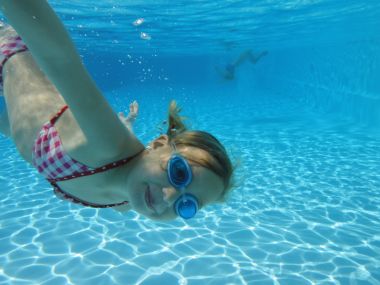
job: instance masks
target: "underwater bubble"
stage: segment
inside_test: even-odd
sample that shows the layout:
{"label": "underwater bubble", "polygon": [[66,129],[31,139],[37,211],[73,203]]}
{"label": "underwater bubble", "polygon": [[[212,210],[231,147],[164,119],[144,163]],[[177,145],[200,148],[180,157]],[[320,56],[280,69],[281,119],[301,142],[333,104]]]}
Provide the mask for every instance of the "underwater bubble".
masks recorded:
{"label": "underwater bubble", "polygon": [[139,18],[137,19],[133,22],[134,27],[135,26],[139,26],[144,23],[145,19],[144,21],[144,18]]}
{"label": "underwater bubble", "polygon": [[146,40],[150,40],[151,38],[152,37],[148,34],[143,32],[140,33],[140,38]]}

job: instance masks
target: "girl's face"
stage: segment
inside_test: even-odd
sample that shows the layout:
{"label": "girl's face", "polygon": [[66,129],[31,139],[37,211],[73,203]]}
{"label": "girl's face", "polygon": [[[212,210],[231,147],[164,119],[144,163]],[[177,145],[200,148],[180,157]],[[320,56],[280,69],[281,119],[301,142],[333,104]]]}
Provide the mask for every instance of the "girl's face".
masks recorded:
{"label": "girl's face", "polygon": [[[131,174],[133,177],[133,185],[130,185],[129,198],[130,204],[134,210],[145,216],[155,220],[166,220],[175,219],[177,216],[174,210],[174,203],[180,195],[180,192],[174,188],[168,180],[167,167],[167,163],[173,153],[172,147],[167,142],[165,138],[164,140],[153,142],[151,150],[143,157],[140,164],[136,166]],[[199,203],[199,209],[207,204],[215,201],[220,197],[223,190],[223,182],[218,176],[208,169],[200,166],[194,166],[189,162],[193,175],[191,183],[186,187],[185,192],[194,195],[197,199]],[[200,149],[192,147],[185,147],[178,150],[183,154],[190,152],[198,157],[207,156],[206,152]]]}

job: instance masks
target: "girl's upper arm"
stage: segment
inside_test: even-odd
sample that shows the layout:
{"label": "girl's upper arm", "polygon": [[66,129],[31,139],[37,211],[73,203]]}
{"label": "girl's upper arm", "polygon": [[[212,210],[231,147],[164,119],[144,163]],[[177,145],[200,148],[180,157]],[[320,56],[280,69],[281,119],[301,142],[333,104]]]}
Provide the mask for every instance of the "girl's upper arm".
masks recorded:
{"label": "girl's upper arm", "polygon": [[41,69],[55,86],[65,100],[86,137],[89,145],[96,145],[97,149],[101,148],[105,153],[112,155],[122,147],[130,144],[126,141],[133,136],[126,129],[99,90],[84,66],[78,53],[68,33],[59,19],[46,0],[0,0],[0,7],[7,19],[23,39]]}

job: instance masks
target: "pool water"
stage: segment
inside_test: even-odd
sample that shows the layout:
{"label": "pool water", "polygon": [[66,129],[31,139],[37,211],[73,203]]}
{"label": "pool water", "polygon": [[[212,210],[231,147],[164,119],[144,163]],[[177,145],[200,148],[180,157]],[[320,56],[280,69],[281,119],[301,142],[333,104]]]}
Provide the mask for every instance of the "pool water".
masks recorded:
{"label": "pool water", "polygon": [[[50,1],[67,25],[87,66],[115,111],[125,111],[132,100],[140,102],[140,112],[134,128],[144,144],[157,136],[171,99],[176,99],[181,106],[191,128],[210,131],[225,144],[236,165],[235,189],[226,203],[208,206],[190,221],[153,222],[132,211],[124,214],[108,210],[88,209],[59,200],[53,195],[50,185],[19,156],[12,141],[0,134],[0,284],[179,284],[183,285],[208,284],[380,284],[380,87],[378,77],[380,69],[380,39],[376,32],[380,17],[380,5],[375,2],[362,4],[348,0],[343,9],[337,1],[328,4],[324,1],[285,1],[276,4],[272,1],[225,1],[218,3],[196,1],[184,10],[179,3],[172,5],[163,1],[127,5],[122,1],[105,1],[95,7],[86,1]],[[247,48],[267,50],[268,54],[255,65],[246,62],[237,69],[235,81],[226,81],[215,72],[215,67],[230,62]],[[134,26],[133,22],[141,17],[147,20],[139,26]],[[233,30],[221,34],[223,24]],[[196,51],[193,40],[202,38]],[[165,17],[177,20],[172,22],[164,21]],[[151,38],[141,37],[141,32],[148,34]]]}

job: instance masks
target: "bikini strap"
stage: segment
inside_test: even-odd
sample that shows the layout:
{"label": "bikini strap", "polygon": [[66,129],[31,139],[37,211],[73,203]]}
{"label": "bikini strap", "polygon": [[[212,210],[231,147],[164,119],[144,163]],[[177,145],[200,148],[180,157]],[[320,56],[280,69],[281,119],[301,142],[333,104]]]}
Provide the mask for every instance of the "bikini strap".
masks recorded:
{"label": "bikini strap", "polygon": [[81,177],[88,176],[103,172],[126,164],[144,151],[144,149],[130,157],[126,158],[113,162],[104,165],[95,169],[85,171],[78,173],[74,173],[73,175],[69,175],[64,177],[53,179],[48,179],[49,182],[52,183],[56,182],[65,181]]}
{"label": "bikini strap", "polygon": [[128,205],[129,203],[128,201],[118,202],[120,203],[104,204],[99,204],[88,202],[72,195],[65,192],[55,183],[51,183],[53,187],[55,195],[59,198],[63,200],[67,200],[73,203],[81,205],[86,207],[99,208],[110,208],[118,206]]}
{"label": "bikini strap", "polygon": [[55,123],[59,118],[68,108],[68,106],[66,105],[64,106],[63,106],[60,110],[55,116],[50,119],[50,122],[53,126]]}

